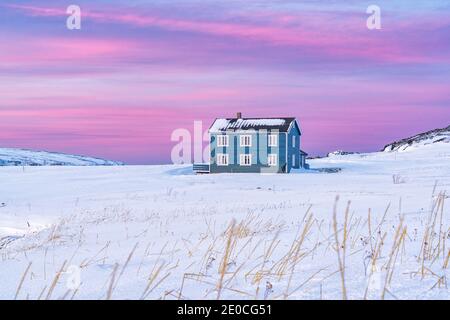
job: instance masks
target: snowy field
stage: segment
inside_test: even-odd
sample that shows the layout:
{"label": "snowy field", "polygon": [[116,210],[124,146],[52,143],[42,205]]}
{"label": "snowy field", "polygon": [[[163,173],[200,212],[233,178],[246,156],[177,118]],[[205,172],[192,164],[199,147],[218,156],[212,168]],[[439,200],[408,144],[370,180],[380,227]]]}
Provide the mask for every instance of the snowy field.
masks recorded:
{"label": "snowy field", "polygon": [[[276,175],[243,174],[194,175],[188,166],[44,167],[0,167],[0,299],[156,299],[343,299],[450,299],[449,281],[450,273],[450,143],[436,143],[405,151],[337,156],[309,161],[312,170]],[[329,173],[323,168],[342,168],[339,172]]]}

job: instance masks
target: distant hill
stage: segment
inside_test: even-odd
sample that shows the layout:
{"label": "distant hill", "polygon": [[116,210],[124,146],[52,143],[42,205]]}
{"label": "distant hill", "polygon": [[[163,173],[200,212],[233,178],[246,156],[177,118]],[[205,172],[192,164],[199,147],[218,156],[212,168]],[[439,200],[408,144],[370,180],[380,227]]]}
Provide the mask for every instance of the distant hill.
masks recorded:
{"label": "distant hill", "polygon": [[337,156],[344,155],[358,154],[360,152],[355,152],[339,150],[338,150],[331,152],[327,154],[327,157]]}
{"label": "distant hill", "polygon": [[408,149],[412,147],[416,147],[422,145],[427,145],[437,143],[450,143],[450,126],[440,129],[435,129],[406,138],[396,141],[386,145],[381,151],[387,152],[392,151],[403,151]]}
{"label": "distant hill", "polygon": [[26,149],[4,148],[0,148],[0,166],[105,166],[124,165],[121,162],[113,161],[97,158],[52,152],[27,150]]}

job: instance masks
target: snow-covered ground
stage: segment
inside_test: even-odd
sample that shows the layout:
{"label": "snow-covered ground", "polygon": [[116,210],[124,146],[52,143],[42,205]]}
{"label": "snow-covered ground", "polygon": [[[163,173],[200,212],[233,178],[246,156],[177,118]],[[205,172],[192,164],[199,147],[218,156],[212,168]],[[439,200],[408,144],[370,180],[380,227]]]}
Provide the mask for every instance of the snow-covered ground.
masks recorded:
{"label": "snow-covered ground", "polygon": [[122,165],[122,162],[113,161],[97,158],[76,155],[72,155],[54,152],[40,151],[12,148],[0,148],[0,166],[81,166],[114,165]]}
{"label": "snow-covered ground", "polygon": [[[193,175],[189,166],[52,167],[0,167],[0,299],[39,299],[103,299],[107,298],[148,299],[232,299],[342,299],[344,290],[349,299],[450,299],[448,284],[450,273],[449,251],[450,247],[450,143],[437,143],[408,149],[404,152],[340,155],[310,161],[312,170],[277,175],[239,174]],[[342,168],[337,173],[327,173],[323,168]],[[336,217],[336,233],[334,229],[334,212]]]}

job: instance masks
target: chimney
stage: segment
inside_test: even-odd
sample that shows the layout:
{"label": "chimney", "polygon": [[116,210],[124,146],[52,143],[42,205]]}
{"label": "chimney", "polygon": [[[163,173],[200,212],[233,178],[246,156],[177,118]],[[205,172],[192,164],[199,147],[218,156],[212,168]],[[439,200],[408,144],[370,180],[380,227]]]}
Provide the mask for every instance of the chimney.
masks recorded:
{"label": "chimney", "polygon": [[236,117],[237,119],[241,119],[242,117],[242,113],[241,112],[237,112]]}

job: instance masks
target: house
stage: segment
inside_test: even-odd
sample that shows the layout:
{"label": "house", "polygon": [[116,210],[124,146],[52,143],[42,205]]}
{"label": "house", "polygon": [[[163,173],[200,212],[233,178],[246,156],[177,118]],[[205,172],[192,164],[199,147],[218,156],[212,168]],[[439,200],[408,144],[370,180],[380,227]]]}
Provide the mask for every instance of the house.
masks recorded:
{"label": "house", "polygon": [[301,131],[297,121],[294,117],[278,118],[242,118],[241,113],[237,113],[236,118],[216,119],[209,129],[210,159],[210,164],[194,164],[194,171],[201,173],[243,173],[247,172],[262,173],[289,173],[292,168],[308,167],[305,161],[307,154],[300,150]]}

